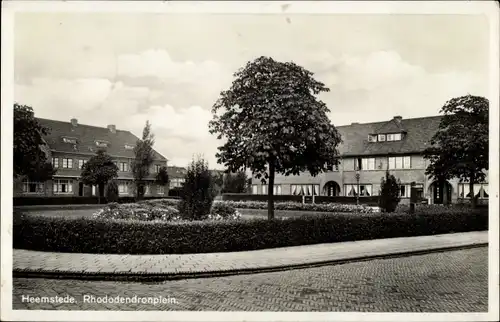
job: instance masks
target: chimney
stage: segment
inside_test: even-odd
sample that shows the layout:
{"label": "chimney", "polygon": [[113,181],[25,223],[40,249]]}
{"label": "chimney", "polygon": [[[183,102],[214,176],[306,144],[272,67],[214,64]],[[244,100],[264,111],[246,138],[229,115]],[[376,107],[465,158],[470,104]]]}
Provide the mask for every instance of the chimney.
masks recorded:
{"label": "chimney", "polygon": [[107,127],[110,132],[112,133],[116,133],[116,126],[114,125],[108,125]]}
{"label": "chimney", "polygon": [[393,118],[396,122],[401,123],[402,119],[402,116],[394,116]]}
{"label": "chimney", "polygon": [[77,119],[76,118],[72,118],[71,121],[71,123],[73,127],[77,127],[78,123]]}

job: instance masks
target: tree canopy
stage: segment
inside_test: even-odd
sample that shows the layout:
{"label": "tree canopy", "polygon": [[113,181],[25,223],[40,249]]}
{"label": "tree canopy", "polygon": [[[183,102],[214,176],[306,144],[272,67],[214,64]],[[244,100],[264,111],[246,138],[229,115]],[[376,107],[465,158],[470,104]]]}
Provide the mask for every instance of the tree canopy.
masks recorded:
{"label": "tree canopy", "polygon": [[161,185],[164,186],[168,184],[169,182],[169,178],[168,171],[166,166],[162,166],[159,170],[156,176],[156,182]]}
{"label": "tree canopy", "polygon": [[150,168],[153,162],[154,154],[153,156],[154,135],[151,130],[151,125],[149,121],[147,121],[143,130],[142,139],[137,141],[134,150],[135,158],[132,162],[131,168],[133,173],[136,190],[136,198],[141,199],[145,192],[145,179],[149,176],[150,172]]}
{"label": "tree canopy", "polygon": [[43,137],[49,133],[50,129],[41,126],[35,117],[32,107],[25,105],[14,103],[14,131],[13,154],[14,178],[27,177],[33,181],[45,181],[51,178],[55,172],[44,151],[47,147]]}
{"label": "tree canopy", "polygon": [[243,171],[239,171],[236,173],[228,173],[224,174],[223,181],[222,193],[245,193],[247,190],[247,174]]}
{"label": "tree canopy", "polygon": [[[469,182],[471,195],[474,196],[473,184],[483,182],[486,176],[484,170],[488,170],[489,148],[489,103],[488,99],[478,96],[467,95],[451,99],[446,102],[440,112],[444,114],[437,131],[431,140],[431,146],[424,153],[424,157],[430,161],[425,173],[437,180],[447,180],[453,178],[459,178],[461,182]],[[472,197],[472,205],[475,206],[476,200]]]}
{"label": "tree canopy", "polygon": [[118,168],[113,161],[112,157],[107,154],[104,150],[98,150],[96,154],[89,159],[83,166],[81,174],[81,178],[84,184],[89,185],[97,185],[99,188],[98,198],[100,204],[100,198],[104,193],[104,187],[109,181],[117,176]]}
{"label": "tree canopy", "polygon": [[330,91],[325,85],[313,78],[313,73],[292,62],[280,62],[268,57],[259,57],[234,74],[235,78],[229,90],[223,91],[212,108],[213,118],[208,125],[210,133],[217,134],[217,138],[225,140],[216,156],[219,164],[224,164],[229,171],[234,172],[239,170],[250,169],[255,177],[269,184],[269,198],[268,217],[273,219],[273,188],[275,174],[294,175],[307,171],[314,176],[323,171],[332,170],[338,163],[338,145],[342,138],[328,117],[329,111],[325,103],[315,97],[321,93]]}

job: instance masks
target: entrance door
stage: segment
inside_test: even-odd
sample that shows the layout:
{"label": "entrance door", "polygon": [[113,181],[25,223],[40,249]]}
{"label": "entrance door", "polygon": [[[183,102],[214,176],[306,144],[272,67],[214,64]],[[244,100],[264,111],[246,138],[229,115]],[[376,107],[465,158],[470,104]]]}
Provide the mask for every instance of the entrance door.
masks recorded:
{"label": "entrance door", "polygon": [[84,186],[83,182],[79,182],[79,187],[78,196],[83,196],[84,192]]}
{"label": "entrance door", "polygon": [[434,183],[433,192],[434,190],[433,195],[434,204],[442,204],[443,202],[443,191],[444,185],[445,184],[436,182]]}

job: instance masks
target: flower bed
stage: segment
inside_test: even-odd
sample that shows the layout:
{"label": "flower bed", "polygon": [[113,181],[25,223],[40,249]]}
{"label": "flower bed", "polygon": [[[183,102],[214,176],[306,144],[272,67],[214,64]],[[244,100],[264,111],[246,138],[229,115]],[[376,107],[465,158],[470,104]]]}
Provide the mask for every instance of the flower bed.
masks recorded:
{"label": "flower bed", "polygon": [[116,219],[112,220],[97,218],[72,218],[19,215],[14,222],[13,233],[13,247],[40,251],[119,254],[172,254],[241,251],[312,244],[399,237],[403,237],[483,230],[488,230],[488,209],[474,212],[458,210],[436,214],[416,213],[412,215],[401,213],[386,214],[382,213],[374,213],[369,216],[337,215],[305,216],[283,220],[279,219],[231,220],[177,221],[147,221]]}
{"label": "flower bed", "polygon": [[[173,221],[188,220],[179,211],[176,204],[171,200],[165,199],[154,202],[150,201],[144,201],[137,203],[125,204],[111,203],[94,213],[92,217],[95,219],[116,220],[128,220],[151,221]],[[210,212],[204,219],[211,220],[236,220],[241,218],[241,214],[233,207],[223,204],[216,204],[214,203]]]}

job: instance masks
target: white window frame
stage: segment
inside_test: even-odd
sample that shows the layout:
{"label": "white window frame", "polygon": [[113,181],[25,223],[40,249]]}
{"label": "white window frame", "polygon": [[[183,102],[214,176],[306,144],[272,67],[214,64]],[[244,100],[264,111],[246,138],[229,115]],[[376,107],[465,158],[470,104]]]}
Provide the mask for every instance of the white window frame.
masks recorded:
{"label": "white window frame", "polygon": [[159,173],[160,170],[162,166],[157,164],[155,166],[155,173]]}
{"label": "white window frame", "polygon": [[252,193],[253,195],[257,195],[258,193],[258,185],[256,184],[252,184]]}
{"label": "white window frame", "polygon": [[127,172],[128,170],[128,163],[126,162],[120,162],[119,165],[120,166],[119,169],[121,172]]}
{"label": "white window frame", "polygon": [[371,142],[377,142],[378,140],[378,135],[368,135],[368,141]]}
{"label": "white window frame", "polygon": [[402,134],[400,133],[395,133],[394,136],[394,141],[401,141],[402,139]]}
{"label": "white window frame", "polygon": [[157,188],[157,194],[162,195],[164,194],[165,187],[162,185],[158,185]]}
{"label": "white window frame", "polygon": [[319,191],[319,184],[292,184],[291,186],[291,190],[290,194],[293,195],[311,196],[316,195],[314,196],[319,196],[320,192]]}
{"label": "white window frame", "polygon": [[[488,193],[489,184],[487,183],[483,183],[479,184],[474,184],[474,191],[477,197],[478,193],[479,195],[478,199],[485,199],[485,200],[489,199],[489,191]],[[469,183],[459,183],[458,188],[458,198],[461,199],[470,199],[470,197],[466,195],[470,194]],[[488,197],[483,196],[485,191],[488,195]]]}
{"label": "white window frame", "polygon": [[87,160],[83,159],[79,159],[78,162],[78,169],[83,169],[83,167]]}
{"label": "white window frame", "polygon": [[411,156],[397,156],[393,157],[388,157],[388,161],[389,169],[393,170],[406,169],[411,169]]}
{"label": "white window frame", "polygon": [[124,146],[126,150],[133,150],[134,148],[134,146],[133,145],[125,144]]}
{"label": "white window frame", "polygon": [[282,193],[282,187],[279,183],[278,185],[274,185],[273,194],[276,195],[281,195]]}
{"label": "white window frame", "polygon": [[126,183],[119,183],[118,186],[118,191],[119,195],[124,195],[128,194],[128,186],[130,186]]}
{"label": "white window frame", "polygon": [[[23,186],[23,194],[43,194],[45,191],[45,184],[42,182],[31,181],[27,180],[23,180],[22,184]],[[35,185],[35,191],[30,191],[30,186],[33,186],[31,185]]]}
{"label": "white window frame", "polygon": [[[401,184],[399,187],[399,196],[402,198],[410,198],[411,194],[411,184]],[[401,192],[403,186],[404,187],[404,191],[403,195]]]}
{"label": "white window frame", "polygon": [[144,195],[150,195],[151,193],[151,188],[150,184],[146,184],[145,187]]}
{"label": "white window frame", "polygon": [[[69,179],[57,179],[53,181],[53,193],[56,194],[73,194],[73,180]],[[63,187],[66,187],[65,191],[61,191],[64,190]]]}
{"label": "white window frame", "polygon": [[377,139],[378,139],[379,142],[385,142],[386,140],[386,135],[384,134],[379,134]]}
{"label": "white window frame", "polygon": [[[344,196],[356,196],[356,195],[361,192],[358,192],[358,184],[344,184]],[[363,193],[363,194],[359,196],[373,196],[373,185],[371,184],[361,184],[360,182],[359,186],[359,190],[364,192]],[[353,194],[349,195],[352,190]]]}
{"label": "white window frame", "polygon": [[52,164],[53,168],[59,168],[59,158],[57,157],[52,157]]}
{"label": "white window frame", "polygon": [[375,170],[375,158],[362,158],[361,169],[359,170]]}
{"label": "white window frame", "polygon": [[261,190],[263,195],[267,195],[268,188],[267,184],[263,184],[262,186],[262,190]]}
{"label": "white window frame", "polygon": [[73,159],[71,158],[63,158],[62,161],[62,168],[65,169],[73,169]]}

